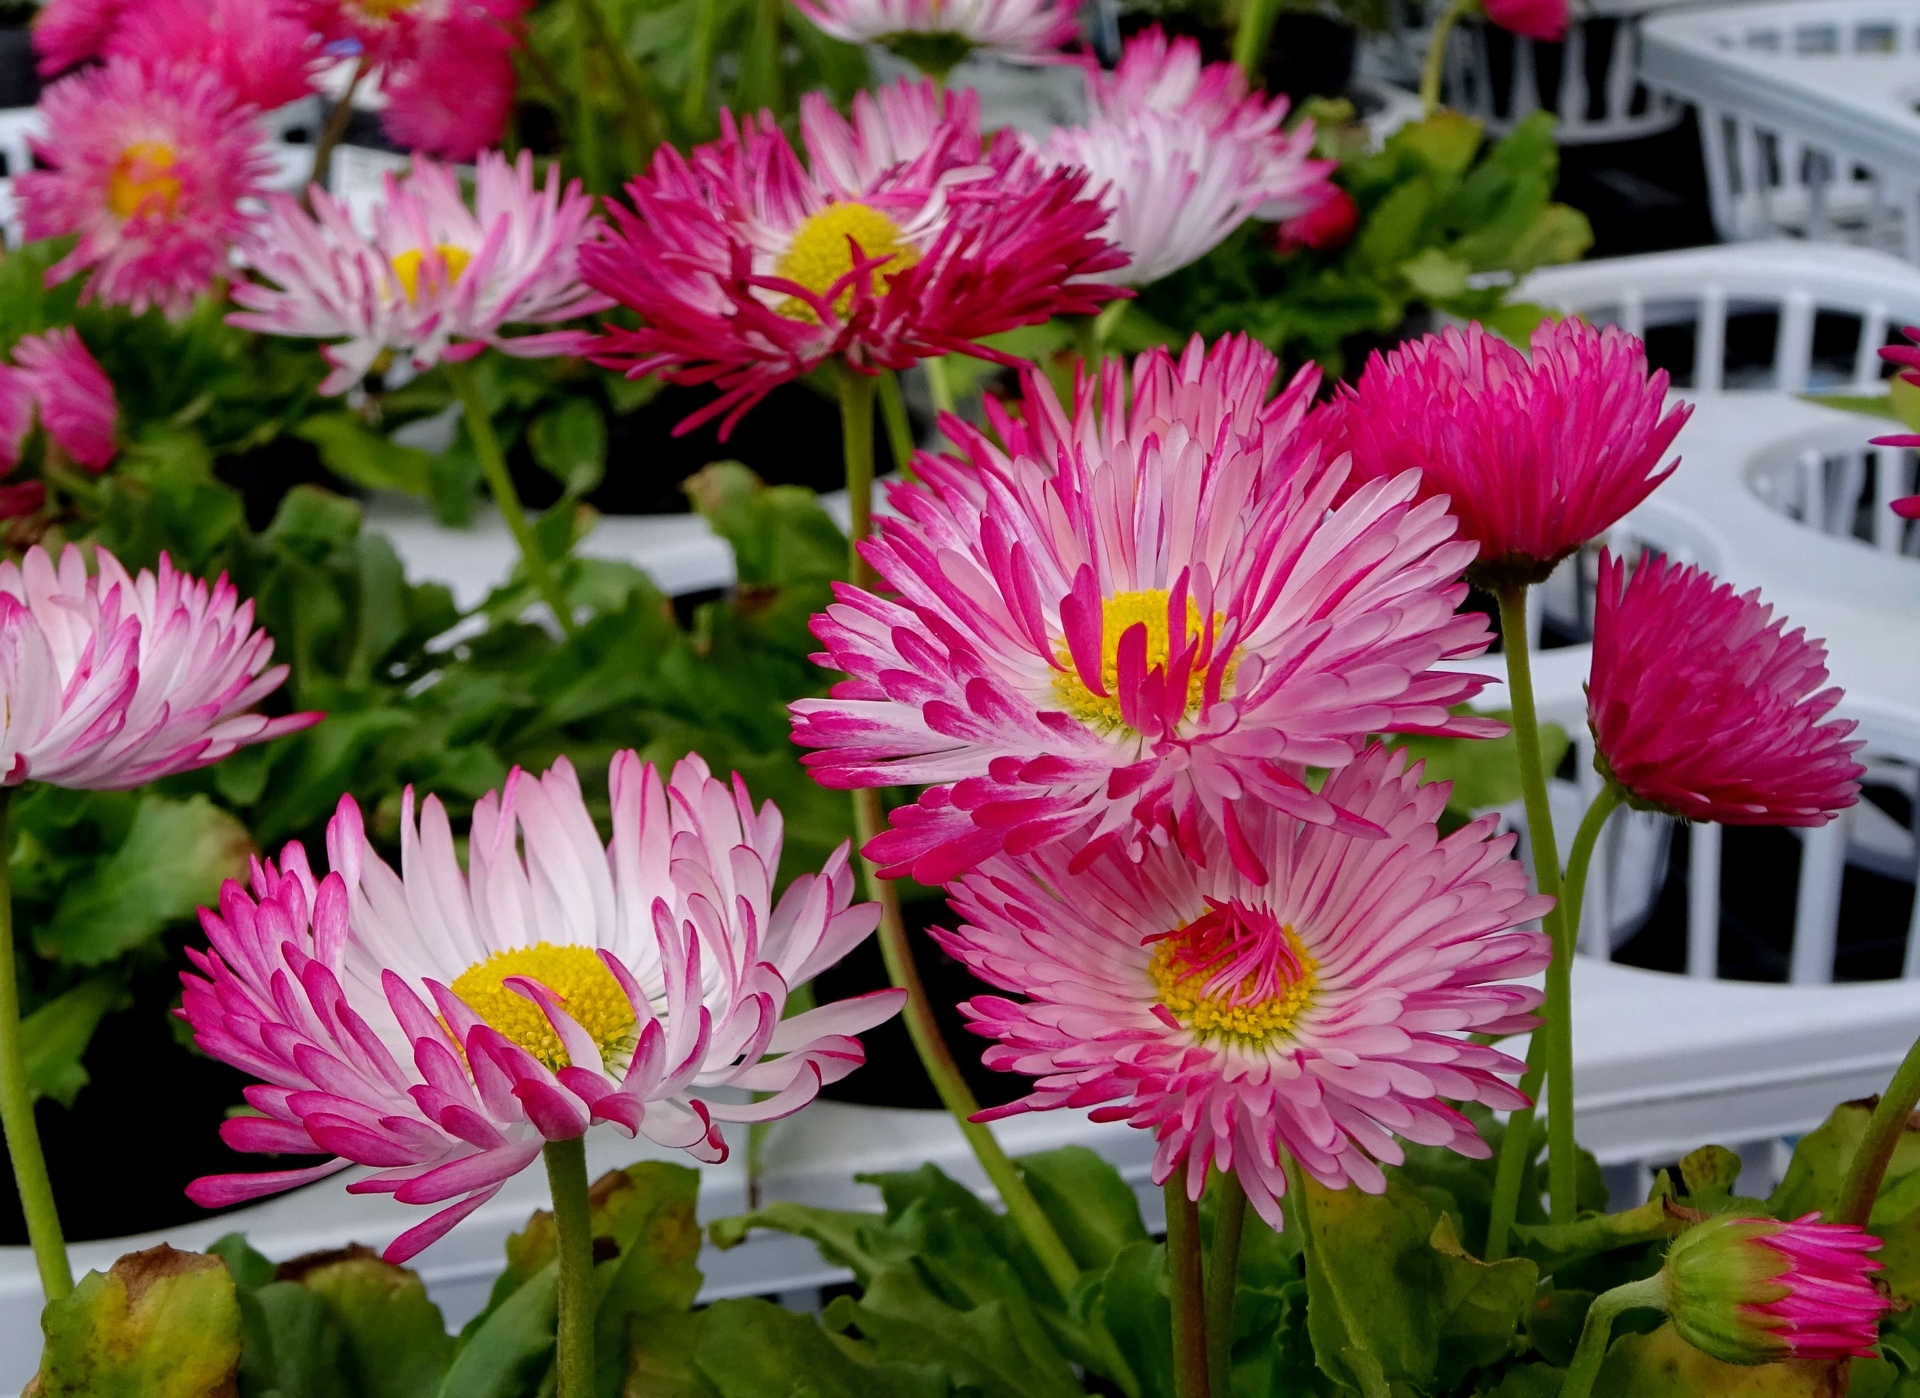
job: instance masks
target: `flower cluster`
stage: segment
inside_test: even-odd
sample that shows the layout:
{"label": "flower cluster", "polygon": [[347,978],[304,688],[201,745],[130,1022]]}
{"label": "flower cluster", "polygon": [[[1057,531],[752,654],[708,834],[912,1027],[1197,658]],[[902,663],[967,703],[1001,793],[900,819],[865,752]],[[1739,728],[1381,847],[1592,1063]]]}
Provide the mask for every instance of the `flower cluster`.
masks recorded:
{"label": "flower cluster", "polygon": [[1110,216],[1105,232],[1127,254],[1127,265],[1105,274],[1109,280],[1128,286],[1144,285],[1183,267],[1211,250],[1251,216],[1280,222],[1309,214],[1339,196],[1327,178],[1332,162],[1313,160],[1314,126],[1309,119],[1286,131],[1287,98],[1249,95],[1244,76],[1232,62],[1203,65],[1196,40],[1170,40],[1155,26],[1132,38],[1112,74],[1089,70],[1091,116],[1086,126],[1057,129],[1035,149],[1048,166],[1085,169]]}

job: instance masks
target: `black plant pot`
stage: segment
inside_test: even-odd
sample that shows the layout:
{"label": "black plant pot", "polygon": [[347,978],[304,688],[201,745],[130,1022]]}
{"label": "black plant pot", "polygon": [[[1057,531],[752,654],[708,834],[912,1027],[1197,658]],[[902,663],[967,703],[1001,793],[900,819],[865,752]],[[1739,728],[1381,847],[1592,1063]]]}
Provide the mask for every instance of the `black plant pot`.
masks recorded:
{"label": "black plant pot", "polygon": [[[16,18],[6,9],[0,7],[0,109],[31,107],[37,103],[41,89],[30,33],[24,22]],[[10,175],[20,172],[6,171]]]}
{"label": "black plant pot", "polygon": [[1307,97],[1335,98],[1345,94],[1353,76],[1358,36],[1356,28],[1342,19],[1312,11],[1284,10],[1276,16],[1269,40],[1262,72],[1268,94],[1285,94],[1295,107]]}

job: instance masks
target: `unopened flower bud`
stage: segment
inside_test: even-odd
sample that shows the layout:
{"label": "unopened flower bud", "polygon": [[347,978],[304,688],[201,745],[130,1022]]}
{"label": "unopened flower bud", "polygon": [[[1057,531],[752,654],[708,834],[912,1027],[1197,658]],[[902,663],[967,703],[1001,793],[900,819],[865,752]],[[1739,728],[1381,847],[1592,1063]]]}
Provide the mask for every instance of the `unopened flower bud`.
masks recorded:
{"label": "unopened flower bud", "polygon": [[1870,1274],[1881,1267],[1867,1256],[1880,1242],[1859,1226],[1825,1224],[1813,1213],[1793,1222],[1727,1215],[1710,1219],[1681,1234],[1671,1246],[1661,1275],[1666,1291],[1666,1308],[1678,1333],[1696,1348],[1728,1364],[1761,1364],[1795,1358],[1824,1359],[1874,1355],[1878,1322],[1889,1302],[1873,1285]]}

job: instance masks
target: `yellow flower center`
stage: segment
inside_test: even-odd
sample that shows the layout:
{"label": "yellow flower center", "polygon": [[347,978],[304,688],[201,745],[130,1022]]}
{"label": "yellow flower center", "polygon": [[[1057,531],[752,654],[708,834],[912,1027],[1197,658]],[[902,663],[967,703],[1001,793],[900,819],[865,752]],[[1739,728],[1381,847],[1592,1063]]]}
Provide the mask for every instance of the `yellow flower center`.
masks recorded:
{"label": "yellow flower center", "polygon": [[394,16],[410,9],[415,0],[350,0],[351,8],[375,23],[390,21]]}
{"label": "yellow flower center", "polygon": [[392,267],[408,301],[417,303],[423,268],[428,271],[430,288],[436,285],[441,289],[452,287],[472,260],[472,254],[465,249],[453,245],[438,244],[430,252],[412,248],[397,254],[392,260]]}
{"label": "yellow flower center", "polygon": [[1318,964],[1292,927],[1282,923],[1269,912],[1234,901],[1209,900],[1209,911],[1190,923],[1158,937],[1147,969],[1162,1003],[1181,1024],[1197,1034],[1248,1047],[1266,1047],[1288,1034],[1315,994]]}
{"label": "yellow flower center", "polygon": [[[916,264],[920,257],[919,250],[906,240],[896,223],[884,213],[859,202],[832,203],[799,224],[785,253],[776,261],[776,274],[823,296],[855,267],[855,246],[862,262],[884,256],[886,260],[871,271],[875,294],[883,293],[894,275]],[[787,297],[778,308],[781,315],[815,324],[819,319],[813,308],[798,297]],[[854,288],[850,285],[833,300],[834,309],[843,315],[851,304]]]}
{"label": "yellow flower center", "polygon": [[[1101,683],[1107,695],[1095,694],[1082,680],[1064,638],[1056,644],[1056,657],[1066,669],[1054,673],[1052,683],[1056,699],[1066,711],[1090,727],[1111,730],[1125,727],[1118,696],[1118,654],[1123,636],[1137,624],[1146,627],[1145,665],[1148,670],[1168,664],[1170,654],[1168,618],[1170,594],[1165,588],[1119,592],[1103,602]],[[1199,711],[1213,654],[1205,653],[1197,658],[1187,679],[1187,715]],[[1204,632],[1198,605],[1189,596],[1186,606],[1186,641],[1198,640]],[[1226,692],[1236,663],[1230,659],[1223,678],[1222,693]],[[1225,617],[1216,611],[1212,621],[1216,639],[1225,624]]]}
{"label": "yellow flower center", "polygon": [[163,142],[144,141],[131,144],[122,151],[108,178],[108,204],[114,214],[125,221],[139,215],[169,217],[173,214],[183,184],[175,174],[177,164],[174,149]]}
{"label": "yellow flower center", "polygon": [[560,998],[566,1011],[598,1045],[603,1055],[612,1056],[629,1047],[637,1016],[615,977],[590,947],[542,942],[531,947],[498,952],[466,969],[451,985],[452,992],[492,1027],[553,1070],[570,1065],[570,1059],[540,1006],[502,984],[508,978],[523,977],[540,983]]}

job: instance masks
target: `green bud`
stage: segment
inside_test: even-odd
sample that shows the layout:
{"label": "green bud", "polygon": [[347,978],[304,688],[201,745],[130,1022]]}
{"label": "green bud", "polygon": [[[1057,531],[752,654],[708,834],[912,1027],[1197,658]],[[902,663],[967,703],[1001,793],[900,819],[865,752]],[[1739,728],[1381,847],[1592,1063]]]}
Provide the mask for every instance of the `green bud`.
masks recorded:
{"label": "green bud", "polygon": [[1778,1302],[1790,1291],[1780,1279],[1792,1269],[1789,1259],[1760,1241],[1778,1233],[1782,1225],[1769,1219],[1725,1215],[1708,1219],[1680,1235],[1670,1247],[1661,1276],[1666,1290],[1666,1308],[1678,1333],[1699,1350],[1726,1363],[1747,1365],[1776,1362],[1793,1353],[1786,1338],[1775,1333],[1775,1326],[1755,1308]]}

